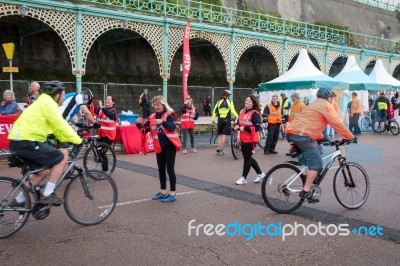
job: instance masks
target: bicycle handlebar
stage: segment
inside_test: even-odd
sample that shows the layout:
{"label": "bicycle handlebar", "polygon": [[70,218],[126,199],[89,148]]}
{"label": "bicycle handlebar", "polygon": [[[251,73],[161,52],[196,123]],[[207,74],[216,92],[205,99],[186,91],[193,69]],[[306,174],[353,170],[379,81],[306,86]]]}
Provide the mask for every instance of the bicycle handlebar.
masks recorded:
{"label": "bicycle handlebar", "polygon": [[357,144],[358,142],[358,140],[356,136],[353,140],[346,140],[346,139],[331,141],[333,140],[322,141],[321,144],[325,146],[335,146],[337,147],[343,145],[348,145],[352,143]]}

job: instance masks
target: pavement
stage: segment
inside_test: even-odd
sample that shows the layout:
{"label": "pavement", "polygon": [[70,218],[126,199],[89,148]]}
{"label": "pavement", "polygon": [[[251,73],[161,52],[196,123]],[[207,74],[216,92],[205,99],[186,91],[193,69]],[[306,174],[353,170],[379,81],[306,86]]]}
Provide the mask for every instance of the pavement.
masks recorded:
{"label": "pavement", "polygon": [[[177,154],[175,170],[177,174],[177,200],[172,203],[163,203],[149,199],[158,191],[159,186],[157,165],[154,153],[132,155],[118,154],[117,167],[113,175],[119,190],[118,205],[111,217],[99,225],[87,227],[76,224],[69,219],[62,207],[53,207],[50,216],[44,220],[38,221],[31,217],[25,227],[13,236],[0,240],[0,260],[2,265],[19,265],[29,263],[45,265],[150,265],[163,264],[220,265],[370,265],[400,265],[400,231],[398,205],[400,201],[398,151],[399,136],[385,135],[373,135],[368,133],[359,136],[359,144],[347,146],[348,160],[359,162],[367,171],[371,186],[368,201],[358,210],[347,210],[338,203],[333,192],[332,181],[336,163],[321,184],[322,193],[319,204],[305,204],[293,214],[284,215],[275,213],[266,207],[261,196],[261,184],[252,183],[256,173],[251,169],[246,186],[237,186],[234,182],[242,175],[243,159],[235,160],[227,146],[224,156],[217,156],[215,152],[216,146],[209,143],[209,135],[195,135],[198,153]],[[284,155],[288,148],[288,142],[279,140],[277,147],[278,155],[264,155],[259,147],[254,156],[265,173],[274,165],[290,159]],[[18,177],[18,169],[10,169],[5,165],[0,165],[1,176]],[[270,235],[255,234],[256,227],[269,225]],[[284,239],[279,233],[281,229],[288,233],[297,226],[297,235],[287,235]],[[219,235],[224,225],[230,225],[230,235]],[[339,235],[345,224],[349,230],[357,229],[345,235]],[[328,234],[320,234],[317,229],[325,230],[328,226]],[[309,235],[304,235],[302,228],[308,228]],[[369,229],[367,237],[364,227]]]}

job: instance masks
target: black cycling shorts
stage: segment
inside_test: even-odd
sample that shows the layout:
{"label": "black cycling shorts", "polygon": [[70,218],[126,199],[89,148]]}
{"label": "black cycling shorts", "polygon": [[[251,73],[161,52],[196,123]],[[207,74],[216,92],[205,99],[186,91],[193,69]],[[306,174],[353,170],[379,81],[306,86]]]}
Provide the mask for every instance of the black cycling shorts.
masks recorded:
{"label": "black cycling shorts", "polygon": [[62,153],[57,149],[47,144],[35,141],[18,141],[10,140],[10,150],[15,153],[24,160],[24,163],[32,170],[33,170],[45,167],[46,168],[50,168],[56,165],[62,161],[64,157],[63,153]]}
{"label": "black cycling shorts", "polygon": [[218,135],[222,134],[223,135],[231,135],[231,121],[230,119],[218,118],[218,122],[217,133]]}

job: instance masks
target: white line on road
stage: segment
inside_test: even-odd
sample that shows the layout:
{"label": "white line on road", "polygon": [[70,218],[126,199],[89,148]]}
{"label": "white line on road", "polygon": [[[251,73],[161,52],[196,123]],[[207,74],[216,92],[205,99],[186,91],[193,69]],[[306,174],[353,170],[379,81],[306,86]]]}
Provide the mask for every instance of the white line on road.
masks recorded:
{"label": "white line on road", "polygon": [[[147,199],[142,199],[133,201],[117,203],[116,206],[128,205],[129,204],[144,202],[153,200],[150,198],[149,198],[145,198]],[[190,194],[195,192],[197,191],[190,191],[186,192],[176,193],[178,196],[183,195]],[[109,205],[100,207],[98,208],[107,208],[111,206]]]}

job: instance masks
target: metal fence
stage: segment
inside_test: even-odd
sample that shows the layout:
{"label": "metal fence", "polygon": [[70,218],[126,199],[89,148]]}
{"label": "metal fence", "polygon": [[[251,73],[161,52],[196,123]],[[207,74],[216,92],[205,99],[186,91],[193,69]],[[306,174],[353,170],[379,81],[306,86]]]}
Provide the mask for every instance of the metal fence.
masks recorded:
{"label": "metal fence", "polygon": [[[113,96],[116,101],[116,108],[118,113],[130,110],[134,113],[141,115],[141,108],[138,101],[140,96],[144,89],[148,89],[148,93],[151,98],[157,95],[162,95],[162,85],[136,84],[105,83],[86,82],[82,82],[82,87],[89,87],[95,96],[95,99],[105,101],[105,98],[109,95]],[[216,101],[221,100],[223,91],[228,87],[198,86],[188,86],[188,92],[193,101],[194,105],[201,115],[204,113],[202,104],[203,100],[207,95],[211,96],[212,109]],[[183,97],[182,86],[174,85],[168,85],[168,103],[178,114],[183,103]],[[17,102],[26,102],[30,86],[30,81],[20,80],[13,80],[14,93],[15,93]],[[247,96],[255,91],[251,88],[234,88],[233,93],[233,101],[237,112],[244,107],[244,102]],[[66,92],[72,92],[76,91],[76,82],[65,81]],[[0,93],[10,88],[10,80],[0,80]],[[38,81],[41,86],[47,81]]]}
{"label": "metal fence", "polygon": [[361,3],[375,7],[388,10],[391,11],[398,11],[399,9],[397,0],[385,0],[387,1],[379,0],[353,0],[353,1]]}

